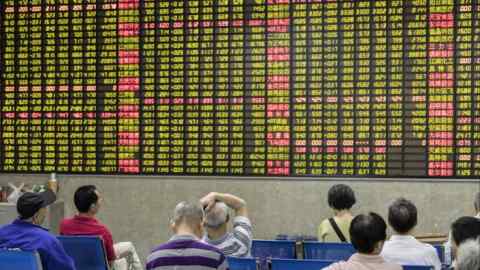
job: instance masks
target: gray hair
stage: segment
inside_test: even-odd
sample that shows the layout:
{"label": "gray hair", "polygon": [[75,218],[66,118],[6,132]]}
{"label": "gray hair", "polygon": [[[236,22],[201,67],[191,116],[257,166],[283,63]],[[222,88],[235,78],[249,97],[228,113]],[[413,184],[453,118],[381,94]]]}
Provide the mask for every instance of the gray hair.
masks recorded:
{"label": "gray hair", "polygon": [[214,206],[206,213],[205,220],[205,226],[212,228],[217,228],[219,227],[228,221],[228,212],[229,208],[225,203],[221,202],[216,202]]}
{"label": "gray hair", "polygon": [[474,205],[477,211],[480,211],[480,192],[479,192],[475,195],[474,204]]}
{"label": "gray hair", "polygon": [[182,201],[176,205],[174,212],[173,219],[172,221],[176,223],[180,223],[184,222],[191,225],[201,223],[203,219],[204,215],[203,209],[200,205]]}
{"label": "gray hair", "polygon": [[480,244],[479,239],[475,240],[471,239],[473,240],[468,240],[461,244],[458,250],[457,265],[456,270],[480,270]]}

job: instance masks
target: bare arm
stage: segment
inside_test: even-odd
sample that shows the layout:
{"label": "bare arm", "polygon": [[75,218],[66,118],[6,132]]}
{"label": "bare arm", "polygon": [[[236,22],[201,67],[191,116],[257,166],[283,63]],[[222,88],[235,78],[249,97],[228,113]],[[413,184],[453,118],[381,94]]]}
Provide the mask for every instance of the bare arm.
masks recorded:
{"label": "bare arm", "polygon": [[236,217],[237,216],[241,216],[248,217],[248,213],[246,203],[243,199],[234,195],[226,193],[219,193],[217,196],[217,200],[220,201],[224,202],[228,206],[233,209],[235,210]]}
{"label": "bare arm", "polygon": [[222,193],[212,192],[207,195],[200,200],[201,204],[205,207],[207,211],[213,206],[215,202],[224,202],[226,205],[235,210],[236,216],[241,216],[248,217],[248,213],[246,203],[243,199],[234,195],[226,193]]}

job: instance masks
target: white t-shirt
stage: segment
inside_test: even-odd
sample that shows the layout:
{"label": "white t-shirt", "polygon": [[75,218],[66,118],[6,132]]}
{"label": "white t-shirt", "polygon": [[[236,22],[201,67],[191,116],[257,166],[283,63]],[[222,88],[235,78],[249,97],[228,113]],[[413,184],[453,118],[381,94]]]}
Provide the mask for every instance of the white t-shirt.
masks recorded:
{"label": "white t-shirt", "polygon": [[434,266],[435,270],[441,270],[441,262],[434,247],[428,244],[422,243],[414,238],[413,236],[407,235],[393,235],[390,240],[385,242],[381,255],[387,262],[396,263],[402,265],[429,265]]}

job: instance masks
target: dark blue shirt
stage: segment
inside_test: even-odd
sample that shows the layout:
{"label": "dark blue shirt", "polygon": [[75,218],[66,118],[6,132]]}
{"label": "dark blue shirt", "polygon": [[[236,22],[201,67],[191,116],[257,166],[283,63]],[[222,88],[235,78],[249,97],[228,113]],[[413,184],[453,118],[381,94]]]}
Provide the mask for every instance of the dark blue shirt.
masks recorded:
{"label": "dark blue shirt", "polygon": [[44,270],[75,270],[74,262],[66,253],[63,247],[56,237],[43,228],[34,224],[17,219],[13,223],[0,227],[0,249],[19,249],[25,251],[35,251],[39,253]]}

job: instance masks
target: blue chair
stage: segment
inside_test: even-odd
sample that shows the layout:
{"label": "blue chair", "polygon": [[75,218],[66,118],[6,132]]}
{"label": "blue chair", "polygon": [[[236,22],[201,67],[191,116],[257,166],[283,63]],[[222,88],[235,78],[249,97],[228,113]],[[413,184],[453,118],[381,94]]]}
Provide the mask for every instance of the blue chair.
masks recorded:
{"label": "blue chair", "polygon": [[295,241],[273,240],[252,240],[252,246],[251,253],[253,257],[262,258],[273,258],[292,259],[296,259],[296,245]]}
{"label": "blue chair", "polygon": [[104,248],[103,242],[100,237],[96,236],[58,236],[59,240],[63,246],[66,252],[74,261],[76,269],[87,270],[108,270],[108,265]]}
{"label": "blue chair", "polygon": [[9,250],[0,250],[0,269],[29,270],[42,270],[42,265],[38,253],[34,252],[23,251]]}
{"label": "blue chair", "polygon": [[252,258],[244,258],[234,257],[228,256],[227,259],[229,265],[229,269],[232,270],[257,270],[257,264],[256,259]]}
{"label": "blue chair", "polygon": [[323,269],[323,268],[328,266],[333,263],[332,261],[318,260],[304,260],[282,259],[272,259],[271,262],[271,270],[318,270]]}
{"label": "blue chair", "polygon": [[251,256],[259,259],[259,268],[262,270],[268,270],[268,265],[267,260],[272,258],[287,259],[296,259],[296,245],[295,241],[271,240],[253,240],[252,243]]}
{"label": "blue chair", "polygon": [[403,270],[432,270],[435,268],[432,266],[403,266]]}
{"label": "blue chair", "polygon": [[353,255],[356,251],[353,246],[349,243],[333,243],[311,242],[303,242],[304,259],[311,259],[332,261],[347,260]]}

